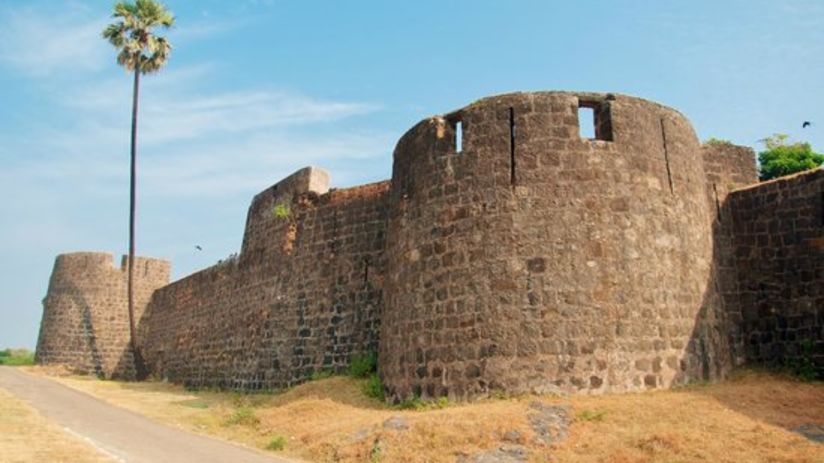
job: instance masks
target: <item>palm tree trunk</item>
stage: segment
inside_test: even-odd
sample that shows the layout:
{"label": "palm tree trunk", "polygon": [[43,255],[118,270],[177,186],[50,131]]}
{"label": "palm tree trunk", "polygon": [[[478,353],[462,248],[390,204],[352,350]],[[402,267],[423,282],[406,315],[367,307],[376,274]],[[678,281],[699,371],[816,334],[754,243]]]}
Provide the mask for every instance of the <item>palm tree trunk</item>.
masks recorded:
{"label": "palm tree trunk", "polygon": [[135,376],[138,381],[146,378],[145,365],[138,344],[136,336],[136,328],[134,312],[134,272],[135,250],[136,180],[136,158],[138,101],[139,91],[140,69],[139,64],[135,66],[134,78],[131,132],[130,202],[129,221],[129,245],[127,294],[128,292],[128,310],[130,329],[130,342],[134,360]]}

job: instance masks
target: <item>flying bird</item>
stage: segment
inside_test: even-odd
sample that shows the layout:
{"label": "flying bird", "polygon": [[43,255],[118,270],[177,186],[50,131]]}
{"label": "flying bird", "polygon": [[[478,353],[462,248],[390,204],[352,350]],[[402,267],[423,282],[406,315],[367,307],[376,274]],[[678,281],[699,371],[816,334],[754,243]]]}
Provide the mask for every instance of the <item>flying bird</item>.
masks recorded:
{"label": "flying bird", "polygon": [[202,247],[199,245],[195,245],[195,249],[199,251],[202,251]]}
{"label": "flying bird", "polygon": [[813,124],[809,121],[804,121],[802,125],[802,128],[806,128],[812,125]]}

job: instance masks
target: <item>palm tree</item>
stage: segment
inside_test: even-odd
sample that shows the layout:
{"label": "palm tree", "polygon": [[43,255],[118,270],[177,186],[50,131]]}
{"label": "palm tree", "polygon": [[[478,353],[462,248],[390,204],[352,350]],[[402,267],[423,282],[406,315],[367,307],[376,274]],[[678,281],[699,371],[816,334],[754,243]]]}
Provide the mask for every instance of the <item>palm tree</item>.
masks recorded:
{"label": "palm tree", "polygon": [[123,1],[114,5],[112,17],[120,19],[105,28],[102,34],[119,52],[117,56],[117,63],[132,72],[134,77],[132,107],[131,134],[130,204],[129,219],[129,245],[127,294],[130,329],[130,342],[133,355],[136,378],[140,380],[148,376],[145,364],[137,342],[134,315],[134,283],[133,278],[135,254],[136,169],[137,119],[140,75],[157,72],[167,61],[172,47],[165,38],[154,35],[152,29],[158,27],[170,28],[174,21],[174,16],[160,3],[155,0],[137,0],[133,2]]}

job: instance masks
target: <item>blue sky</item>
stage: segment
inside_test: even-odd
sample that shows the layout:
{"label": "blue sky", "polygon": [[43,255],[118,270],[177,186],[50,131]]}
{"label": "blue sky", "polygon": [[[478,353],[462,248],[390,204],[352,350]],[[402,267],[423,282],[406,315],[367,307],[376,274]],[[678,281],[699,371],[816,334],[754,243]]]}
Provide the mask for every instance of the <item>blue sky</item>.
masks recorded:
{"label": "blue sky", "polygon": [[[142,87],[139,158],[138,254],[172,259],[176,279],[239,250],[247,206],[252,196],[302,166],[315,165],[331,170],[333,186],[342,187],[389,178],[392,152],[398,136],[422,118],[455,109],[486,95],[521,90],[583,90],[628,93],[675,107],[691,119],[701,139],[720,137],[759,149],[758,140],[777,131],[811,142],[818,151],[824,151],[824,2],[812,0],[762,1],[481,1],[347,2],[240,0],[166,1],[178,20],[167,34],[175,48],[168,66],[159,74],[146,78]],[[111,3],[106,1],[0,0],[0,269],[0,346],[34,346],[54,255],[67,251],[98,250],[122,254],[127,248],[128,164],[130,77],[114,63],[114,50],[98,36],[109,20]],[[813,121],[813,127],[801,130],[803,120]]]}

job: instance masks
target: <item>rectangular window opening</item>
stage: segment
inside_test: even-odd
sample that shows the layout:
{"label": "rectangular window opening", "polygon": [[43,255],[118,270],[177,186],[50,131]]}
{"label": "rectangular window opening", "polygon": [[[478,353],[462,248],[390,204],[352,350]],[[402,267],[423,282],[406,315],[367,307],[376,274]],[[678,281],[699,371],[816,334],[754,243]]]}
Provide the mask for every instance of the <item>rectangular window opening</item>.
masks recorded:
{"label": "rectangular window opening", "polygon": [[593,107],[579,106],[578,110],[579,136],[583,139],[596,139],[595,130],[595,112]]}
{"label": "rectangular window opening", "polygon": [[460,154],[463,148],[462,143],[463,133],[462,122],[459,120],[454,122],[455,138],[455,153]]}
{"label": "rectangular window opening", "polygon": [[583,139],[609,141],[613,141],[610,106],[609,101],[579,101],[578,112],[579,136]]}

